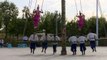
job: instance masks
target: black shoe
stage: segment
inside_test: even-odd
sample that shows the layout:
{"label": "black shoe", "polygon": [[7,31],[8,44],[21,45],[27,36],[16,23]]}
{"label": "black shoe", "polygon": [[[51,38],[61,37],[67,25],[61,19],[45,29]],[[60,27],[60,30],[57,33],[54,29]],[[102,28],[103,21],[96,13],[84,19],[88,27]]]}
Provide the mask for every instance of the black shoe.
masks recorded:
{"label": "black shoe", "polygon": [[74,51],[72,55],[75,55]]}
{"label": "black shoe", "polygon": [[95,52],[97,52],[96,49]]}
{"label": "black shoe", "polygon": [[84,55],[84,52],[82,50],[82,55]]}
{"label": "black shoe", "polygon": [[92,52],[94,52],[94,49],[92,49]]}
{"label": "black shoe", "polygon": [[32,54],[32,51],[31,52]]}
{"label": "black shoe", "polygon": [[34,50],[33,53],[34,55]]}
{"label": "black shoe", "polygon": [[85,56],[85,52],[84,50],[84,54]]}
{"label": "black shoe", "polygon": [[46,51],[43,52],[46,53]]}
{"label": "black shoe", "polygon": [[97,52],[95,47],[94,50],[96,52]]}
{"label": "black shoe", "polygon": [[73,55],[76,55],[76,52],[73,52]]}
{"label": "black shoe", "polygon": [[76,56],[76,51],[75,54]]}

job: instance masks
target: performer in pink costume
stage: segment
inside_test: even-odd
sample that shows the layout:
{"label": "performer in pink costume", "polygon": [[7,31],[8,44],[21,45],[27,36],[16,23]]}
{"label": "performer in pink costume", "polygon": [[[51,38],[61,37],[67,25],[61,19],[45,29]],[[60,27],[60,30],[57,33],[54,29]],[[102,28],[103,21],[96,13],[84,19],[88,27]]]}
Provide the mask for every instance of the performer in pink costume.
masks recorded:
{"label": "performer in pink costume", "polygon": [[84,25],[85,16],[80,12],[79,11],[79,16],[77,16],[78,18],[78,25],[80,31],[83,27]]}
{"label": "performer in pink costume", "polygon": [[44,13],[43,12],[39,10],[39,4],[36,11],[35,9],[34,11],[33,14],[34,12],[33,16],[34,28],[37,28],[40,20],[40,13]]}

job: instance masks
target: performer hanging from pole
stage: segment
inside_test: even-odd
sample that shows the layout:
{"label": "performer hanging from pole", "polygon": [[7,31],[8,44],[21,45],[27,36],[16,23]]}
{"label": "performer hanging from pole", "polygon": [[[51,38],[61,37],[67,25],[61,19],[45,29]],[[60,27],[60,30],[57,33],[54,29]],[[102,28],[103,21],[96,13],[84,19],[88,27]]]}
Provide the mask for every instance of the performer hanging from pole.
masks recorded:
{"label": "performer hanging from pole", "polygon": [[85,15],[80,12],[79,13],[78,17],[77,15],[78,19],[78,25],[80,31],[84,26]]}
{"label": "performer hanging from pole", "polygon": [[38,26],[40,19],[40,13],[42,13],[44,12],[39,10],[39,4],[36,11],[35,9],[33,12],[33,16],[34,28],[36,29]]}

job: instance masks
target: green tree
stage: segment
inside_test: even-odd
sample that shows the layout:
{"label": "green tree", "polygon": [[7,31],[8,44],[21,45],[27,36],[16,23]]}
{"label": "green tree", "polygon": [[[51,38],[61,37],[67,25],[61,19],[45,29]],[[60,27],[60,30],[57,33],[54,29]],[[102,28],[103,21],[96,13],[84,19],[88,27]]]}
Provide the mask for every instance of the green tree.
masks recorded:
{"label": "green tree", "polygon": [[1,2],[0,3],[0,9],[2,20],[4,23],[6,27],[5,30],[5,34],[6,34],[5,38],[7,38],[8,29],[10,21],[11,21],[16,19],[18,15],[18,10],[15,4],[13,3],[11,3],[6,0],[7,1]]}
{"label": "green tree", "polygon": [[102,36],[105,37],[103,36],[107,37],[107,32],[106,23],[106,19],[104,17],[100,17],[99,20],[99,36]]}
{"label": "green tree", "polygon": [[60,29],[61,21],[61,15],[55,12],[53,13],[47,12],[45,13],[44,14],[41,18],[39,25],[39,30],[41,33],[44,28],[46,31],[46,33],[50,33],[55,34],[55,30],[56,26],[55,28],[56,23],[56,19],[57,21],[58,26],[57,24],[59,34],[61,31],[60,32],[61,28]]}
{"label": "green tree", "polygon": [[[87,33],[88,35],[90,28],[95,34],[96,32],[96,17],[93,16],[91,17],[90,18],[85,20],[85,23],[83,28],[80,32],[78,29],[77,21],[72,20],[71,22],[67,22],[67,26],[66,24],[67,30],[67,34],[68,36],[73,35],[79,35],[79,33],[82,33],[86,35]],[[99,20],[99,36],[104,36],[102,37],[106,36],[107,32],[107,27],[106,29],[107,24],[106,26],[107,22],[106,19],[104,17],[100,17]]]}
{"label": "green tree", "polygon": [[[99,20],[99,36],[106,36],[106,35],[107,31],[106,33],[107,30],[105,26],[106,26],[106,22],[105,18],[101,17],[97,20]],[[88,20],[89,29],[92,29],[94,33],[95,32],[96,34],[96,17],[92,17],[89,19]]]}

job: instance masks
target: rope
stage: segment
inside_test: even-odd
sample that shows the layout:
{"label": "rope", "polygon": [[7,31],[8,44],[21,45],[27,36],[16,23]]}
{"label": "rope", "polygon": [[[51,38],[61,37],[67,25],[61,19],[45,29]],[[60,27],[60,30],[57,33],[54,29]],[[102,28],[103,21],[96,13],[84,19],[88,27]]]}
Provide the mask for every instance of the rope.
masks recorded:
{"label": "rope", "polygon": [[99,8],[101,16],[102,18],[103,16],[101,5],[100,0],[99,2]]}
{"label": "rope", "polygon": [[[101,16],[102,18],[103,16],[103,14],[101,6],[100,0],[99,0],[99,4],[98,4]],[[107,37],[107,30],[105,25],[105,22],[102,21],[102,23],[104,23],[103,25],[104,27],[105,34]]]}
{"label": "rope", "polygon": [[77,5],[76,0],[74,0],[75,2],[76,12],[78,13]]}
{"label": "rope", "polygon": [[[39,1],[35,0],[35,7],[33,8],[37,8],[37,2]],[[42,11],[44,0],[42,2],[41,9]]]}
{"label": "rope", "polygon": [[81,12],[83,12],[82,5],[82,4],[81,0],[80,1],[80,6]]}
{"label": "rope", "polygon": [[32,0],[29,0],[29,5],[28,6],[30,10],[32,5]]}
{"label": "rope", "polygon": [[[74,0],[75,2],[76,12],[78,13],[77,3],[76,0]],[[83,12],[82,5],[82,4],[81,0],[80,1],[80,11]]]}
{"label": "rope", "polygon": [[44,0],[42,2],[41,9],[42,11],[43,7]]}
{"label": "rope", "polygon": [[35,7],[34,8],[38,7],[37,6],[37,0],[35,0]]}

